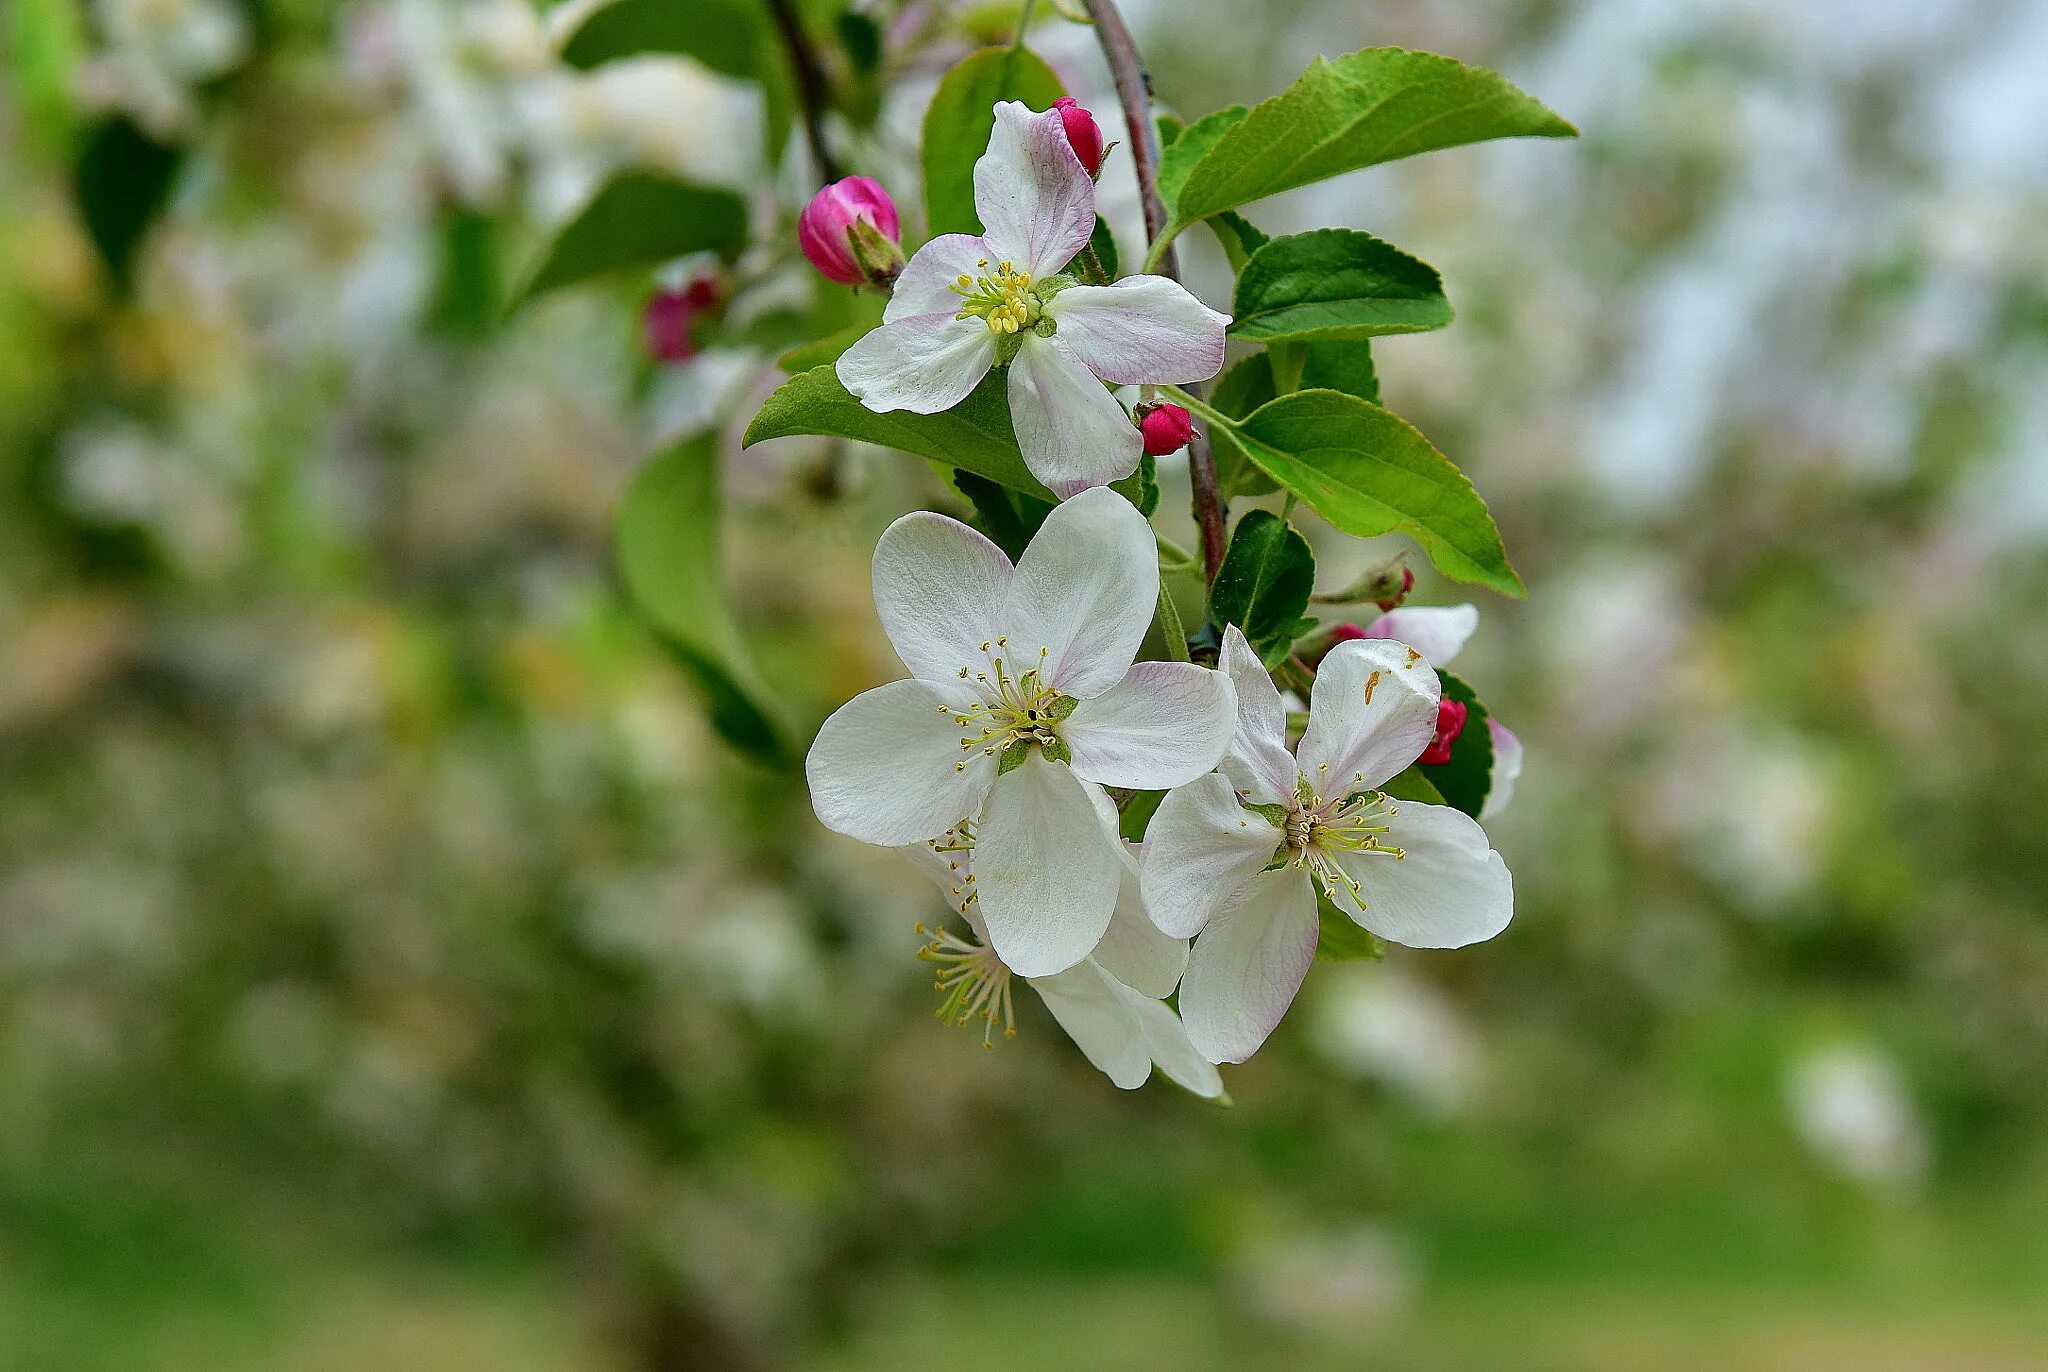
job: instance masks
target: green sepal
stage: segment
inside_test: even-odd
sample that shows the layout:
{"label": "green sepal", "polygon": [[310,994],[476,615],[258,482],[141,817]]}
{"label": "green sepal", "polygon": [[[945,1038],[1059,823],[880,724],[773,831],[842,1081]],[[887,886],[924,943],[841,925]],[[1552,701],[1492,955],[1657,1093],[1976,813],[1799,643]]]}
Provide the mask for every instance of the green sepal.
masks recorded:
{"label": "green sepal", "polygon": [[1041,745],[1043,753],[1049,760],[1064,763],[1071,763],[1072,759],[1071,751],[1063,739],[1053,736],[1046,739]]}
{"label": "green sepal", "polygon": [[1290,811],[1287,805],[1279,803],[1258,805],[1245,805],[1243,808],[1264,818],[1276,829],[1284,829]]}
{"label": "green sepal", "polygon": [[1023,740],[1013,740],[1002,748],[998,756],[998,776],[1004,775],[1021,766],[1028,756],[1031,745]]}

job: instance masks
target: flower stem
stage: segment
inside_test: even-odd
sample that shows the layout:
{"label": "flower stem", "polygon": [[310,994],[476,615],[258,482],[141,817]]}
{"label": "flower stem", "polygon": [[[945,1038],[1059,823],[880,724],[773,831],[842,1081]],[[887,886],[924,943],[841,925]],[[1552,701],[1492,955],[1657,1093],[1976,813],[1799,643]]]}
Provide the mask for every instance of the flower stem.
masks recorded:
{"label": "flower stem", "polygon": [[[1150,84],[1134,41],[1113,0],[1083,0],[1115,84],[1126,123],[1150,246],[1142,270],[1179,281],[1179,268],[1172,244],[1177,228],[1172,225],[1157,186],[1159,155],[1157,130],[1150,111]],[[1224,556],[1226,515],[1211,449],[1205,435],[1191,441],[1188,449],[1196,519],[1201,533],[1206,578],[1212,582]]]}
{"label": "flower stem", "polygon": [[840,170],[824,138],[823,129],[827,83],[825,75],[791,0],[764,0],[789,57],[807,142],[821,183],[830,183],[840,179]]}
{"label": "flower stem", "polygon": [[1013,50],[1023,48],[1037,0],[1023,0],[1017,20],[1011,46]]}
{"label": "flower stem", "polygon": [[1158,595],[1156,619],[1164,639],[1169,659],[1178,662],[1190,661],[1185,629],[1177,606],[1165,581],[1162,576]]}

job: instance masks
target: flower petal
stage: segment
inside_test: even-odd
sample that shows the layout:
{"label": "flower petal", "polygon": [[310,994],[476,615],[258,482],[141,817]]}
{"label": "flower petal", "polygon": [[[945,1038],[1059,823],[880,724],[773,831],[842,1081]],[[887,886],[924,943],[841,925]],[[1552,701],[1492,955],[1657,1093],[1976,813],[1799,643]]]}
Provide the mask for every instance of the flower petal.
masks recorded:
{"label": "flower petal", "polygon": [[865,408],[878,413],[900,410],[923,414],[941,413],[962,401],[995,363],[995,338],[979,319],[958,320],[948,312],[915,315],[882,325],[860,338],[836,361],[836,377]]}
{"label": "flower petal", "polygon": [[905,667],[916,677],[956,685],[961,667],[985,671],[991,655],[983,649],[994,637],[1012,577],[1012,563],[989,539],[961,522],[929,511],[906,514],[889,526],[878,541],[873,562],[873,594],[878,617]]}
{"label": "flower petal", "polygon": [[1046,976],[1072,966],[1096,948],[1107,928],[1117,899],[1123,865],[1115,836],[1105,830],[1082,783],[1066,765],[1047,761],[1035,749],[1021,766],[995,780],[978,826],[973,866],[979,908],[996,952],[1013,972],[1028,977]]}
{"label": "flower petal", "polygon": [[1378,616],[1363,631],[1367,638],[1397,640],[1421,652],[1434,668],[1442,668],[1451,662],[1476,630],[1480,618],[1476,607],[1468,603],[1455,606],[1402,606]]}
{"label": "flower petal", "polygon": [[984,274],[991,251],[979,236],[964,234],[947,234],[931,239],[914,253],[896,281],[883,315],[884,323],[894,323],[915,316],[937,313],[957,314],[963,299],[952,289],[961,274],[976,277]]}
{"label": "flower petal", "polygon": [[1224,674],[1189,662],[1143,662],[1134,664],[1121,681],[1102,694],[1083,701],[1061,728],[1077,775],[1101,785],[1156,790],[1179,786],[1216,767],[1236,729],[1234,691]]}
{"label": "flower petal", "polygon": [[1159,581],[1156,546],[1149,522],[1123,497],[1112,490],[1087,490],[1051,511],[1018,562],[1001,619],[1019,670],[1037,667],[1043,680],[1067,696],[1085,699],[1101,694],[1125,678],[1155,610]]}
{"label": "flower petal", "polygon": [[1126,861],[1111,922],[1092,956],[1115,978],[1142,994],[1159,1000],[1173,993],[1187,960],[1187,943],[1162,933],[1145,913],[1138,867]]}
{"label": "flower petal", "polygon": [[991,255],[1032,276],[1041,277],[1058,271],[1080,251],[1094,230],[1095,186],[1074,152],[1057,110],[1035,113],[1019,102],[1005,101],[994,105],[995,121],[989,145],[974,167],[975,205]]}
{"label": "flower petal", "polygon": [[1090,958],[1069,969],[1029,981],[1055,1019],[1090,1061],[1120,1089],[1135,1089],[1149,1078],[1152,1064],[1142,1025],[1137,1019],[1134,1002],[1155,1003],[1136,996]]}
{"label": "flower petal", "polygon": [[1210,309],[1177,282],[1161,276],[1133,275],[1106,286],[1073,286],[1057,294],[1046,308],[1058,327],[1056,337],[1069,353],[1099,377],[1122,384],[1190,383],[1209,379],[1221,371],[1225,350],[1225,329],[1231,318]]}
{"label": "flower petal", "polygon": [[1216,917],[1196,940],[1180,990],[1179,1005],[1185,1027],[1195,1049],[1211,1062],[1242,1062],[1251,1056],[1272,1032],[1295,997],[1313,959],[1318,935],[1317,909],[1310,881],[1305,872],[1289,867],[1264,874],[1245,889],[1235,906]]}
{"label": "flower petal", "polygon": [[1125,987],[1124,993],[1141,1027],[1147,1052],[1165,1075],[1185,1089],[1203,1098],[1214,1099],[1223,1093],[1222,1081],[1215,1066],[1196,1051],[1180,1018],[1164,1004],[1143,997],[1133,988]]}
{"label": "flower petal", "polygon": [[1238,627],[1230,624],[1225,630],[1218,668],[1232,680],[1237,703],[1237,729],[1219,768],[1237,790],[1259,804],[1282,803],[1292,796],[1299,771],[1286,743],[1286,707],[1276,684]]}
{"label": "flower petal", "polygon": [[1234,900],[1240,891],[1273,859],[1282,842],[1283,834],[1263,817],[1243,809],[1225,777],[1213,773],[1170,791],[1148,824],[1141,863],[1141,885],[1146,913],[1163,932],[1176,937],[1192,937]]}
{"label": "flower petal", "polygon": [[1523,745],[1512,731],[1489,716],[1488,721],[1494,749],[1494,760],[1490,788],[1479,817],[1482,821],[1491,820],[1505,810],[1511,802],[1523,765]]}
{"label": "flower petal", "polygon": [[825,827],[867,843],[897,847],[933,837],[981,808],[996,770],[996,759],[960,747],[961,731],[950,714],[979,699],[970,689],[908,679],[890,683],[856,695],[824,722],[807,756],[806,768],[814,809]]}
{"label": "flower petal", "polygon": [[1056,340],[1028,333],[1009,369],[1008,395],[1014,431],[1027,468],[1061,499],[1127,476],[1136,469],[1142,456],[1142,436],[1120,403],[1086,367],[1066,353]]}
{"label": "flower petal", "polygon": [[1422,657],[1403,644],[1383,639],[1342,642],[1329,652],[1318,669],[1311,697],[1309,722],[1296,754],[1301,771],[1320,794],[1330,799],[1354,790],[1378,787],[1414,762],[1434,737],[1440,686],[1434,671]]}
{"label": "flower petal", "polygon": [[1348,892],[1339,887],[1337,902],[1354,920],[1382,939],[1417,948],[1455,948],[1489,939],[1507,927],[1513,911],[1512,878],[1500,854],[1491,850],[1485,833],[1473,819],[1450,807],[1398,801],[1381,846],[1401,849],[1404,857],[1343,851],[1333,854],[1340,867],[1362,886],[1364,910],[1354,909]]}

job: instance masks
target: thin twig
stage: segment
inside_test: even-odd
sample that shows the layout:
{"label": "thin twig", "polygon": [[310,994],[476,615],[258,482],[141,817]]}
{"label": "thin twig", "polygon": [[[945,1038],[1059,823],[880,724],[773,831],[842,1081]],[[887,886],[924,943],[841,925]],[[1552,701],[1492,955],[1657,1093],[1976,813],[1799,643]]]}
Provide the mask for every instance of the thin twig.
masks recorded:
{"label": "thin twig", "polygon": [[[1151,251],[1147,259],[1148,267],[1173,280],[1179,281],[1177,255],[1163,238],[1170,221],[1157,187],[1159,152],[1156,126],[1150,111],[1150,85],[1135,43],[1113,0],[1083,0],[1113,78],[1126,123]],[[1189,444],[1190,471],[1206,576],[1212,582],[1225,554],[1225,513],[1212,451],[1205,435],[1196,435]]]}
{"label": "thin twig", "polygon": [[791,0],[764,0],[790,58],[805,135],[822,184],[840,180],[840,169],[830,152],[823,133],[827,80]]}

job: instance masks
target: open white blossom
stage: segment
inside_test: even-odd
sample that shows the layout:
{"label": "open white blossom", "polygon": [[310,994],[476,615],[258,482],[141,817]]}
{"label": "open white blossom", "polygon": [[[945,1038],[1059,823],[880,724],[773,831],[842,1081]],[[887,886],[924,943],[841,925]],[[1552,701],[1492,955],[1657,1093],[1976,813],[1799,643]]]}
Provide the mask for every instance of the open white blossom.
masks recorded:
{"label": "open white blossom", "polygon": [[[1148,1079],[1155,1064],[1172,1080],[1197,1095],[1214,1099],[1223,1089],[1215,1067],[1195,1051],[1177,1016],[1162,1000],[1174,991],[1187,960],[1187,940],[1168,938],[1143,912],[1135,847],[1113,839],[1121,849],[1122,863],[1118,892],[1109,926],[1092,953],[1068,969],[1049,976],[1025,979],[1087,1059],[1121,1089],[1135,1089]],[[981,1019],[984,1045],[992,1046],[995,1034],[1014,1035],[1012,973],[991,946],[980,912],[973,865],[974,826],[966,823],[939,838],[901,850],[933,878],[970,927],[969,936],[917,926],[931,940],[918,955],[937,967],[935,988],[943,994],[939,1017],[962,1026]],[[1107,834],[1115,834],[1116,810],[1098,787],[1086,788]]]}
{"label": "open white blossom", "polygon": [[828,828],[865,842],[895,847],[922,842],[968,824],[976,840],[978,906],[995,949],[1013,972],[1038,978],[1070,968],[1095,949],[1110,921],[1124,860],[1094,811],[1086,783],[1143,789],[1170,789],[1213,769],[1229,745],[1236,712],[1231,684],[1222,674],[1190,663],[1133,662],[1156,605],[1159,581],[1155,540],[1146,519],[1116,492],[1097,488],[1054,509],[1015,566],[992,542],[958,521],[927,511],[903,516],[883,534],[874,559],[874,599],[883,627],[912,677],[863,692],[825,721],[806,761],[814,809]]}
{"label": "open white blossom", "polygon": [[1008,400],[1021,454],[1034,475],[1061,498],[1130,475],[1142,457],[1142,439],[1121,405],[1103,384],[1181,383],[1206,380],[1221,370],[1228,317],[1209,309],[1175,281],[1155,275],[1129,275],[1107,286],[1080,285],[1059,273],[1087,244],[1095,224],[1095,187],[1070,144],[1058,111],[1034,113],[1019,102],[1001,102],[987,151],[974,168],[975,202],[985,233],[940,235],[917,250],[901,273],[881,325],[854,344],[836,363],[839,381],[870,410],[937,414],[960,403],[995,365],[1008,363]]}
{"label": "open white blossom", "polygon": [[[1454,606],[1402,606],[1383,613],[1362,629],[1366,638],[1397,640],[1421,652],[1434,669],[1448,666],[1478,627],[1478,608],[1467,603]],[[1505,810],[1511,801],[1523,767],[1524,749],[1519,737],[1489,714],[1487,722],[1493,746],[1493,763],[1489,790],[1479,818],[1490,821]]]}
{"label": "open white blossom", "polygon": [[1391,798],[1378,789],[1414,761],[1434,737],[1439,681],[1420,653],[1395,641],[1359,640],[1340,644],[1326,656],[1315,678],[1306,730],[1295,753],[1287,749],[1285,707],[1276,686],[1239,630],[1226,629],[1221,665],[1235,686],[1240,726],[1220,769],[1167,795],[1148,828],[1143,870],[1144,899],[1151,917],[1168,935],[1196,937],[1178,1002],[1192,1040],[1211,1061],[1243,1061],[1263,1043],[1291,1003],[1314,955],[1318,935],[1317,886],[1343,912],[1381,939],[1416,947],[1452,948],[1490,938],[1508,925],[1513,909],[1511,875],[1477,823],[1453,808]]}

